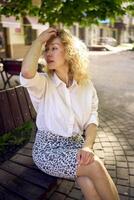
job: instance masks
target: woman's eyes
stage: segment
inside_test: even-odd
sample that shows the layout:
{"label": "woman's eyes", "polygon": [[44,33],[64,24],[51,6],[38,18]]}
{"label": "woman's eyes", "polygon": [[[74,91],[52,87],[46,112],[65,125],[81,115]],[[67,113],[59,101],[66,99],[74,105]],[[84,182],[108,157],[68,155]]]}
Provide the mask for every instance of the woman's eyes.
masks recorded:
{"label": "woman's eyes", "polygon": [[55,47],[51,47],[53,48],[48,49],[50,48],[46,48],[45,51],[46,52],[48,52],[50,50],[57,50],[59,48]]}
{"label": "woman's eyes", "polygon": [[52,50],[54,50],[59,49],[57,47],[53,47]]}

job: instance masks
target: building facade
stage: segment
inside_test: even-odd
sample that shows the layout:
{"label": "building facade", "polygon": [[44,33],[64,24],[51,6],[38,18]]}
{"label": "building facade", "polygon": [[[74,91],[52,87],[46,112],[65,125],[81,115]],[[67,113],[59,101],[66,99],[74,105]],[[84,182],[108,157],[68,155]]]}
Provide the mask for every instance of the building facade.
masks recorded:
{"label": "building facade", "polygon": [[[6,57],[15,59],[18,58],[23,58],[25,54],[32,42],[41,32],[49,27],[49,24],[41,25],[43,24],[38,23],[38,19],[34,17],[26,17],[20,20],[16,20],[15,17],[9,17],[1,16],[0,23],[0,57]],[[75,24],[74,26],[70,27],[71,32],[85,42],[87,46],[99,45],[105,43],[114,46],[118,44],[134,42],[134,18],[130,16],[124,16],[124,17],[123,21],[118,19],[116,23],[112,24],[107,20],[103,21],[100,21],[100,22],[99,26],[95,25],[92,25],[88,27],[80,27],[79,24]]]}

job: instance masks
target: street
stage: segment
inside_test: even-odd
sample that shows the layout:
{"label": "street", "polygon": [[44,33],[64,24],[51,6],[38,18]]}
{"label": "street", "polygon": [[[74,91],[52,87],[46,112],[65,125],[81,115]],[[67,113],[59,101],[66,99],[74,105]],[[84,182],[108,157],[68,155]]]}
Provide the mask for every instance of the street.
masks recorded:
{"label": "street", "polygon": [[130,51],[124,51],[126,52],[121,52],[116,54],[98,55],[93,55],[93,52],[90,56],[91,74],[92,72],[93,81],[96,87],[98,94],[101,106],[101,107],[106,108],[109,110],[117,109],[126,112],[133,114],[134,114],[134,52]]}

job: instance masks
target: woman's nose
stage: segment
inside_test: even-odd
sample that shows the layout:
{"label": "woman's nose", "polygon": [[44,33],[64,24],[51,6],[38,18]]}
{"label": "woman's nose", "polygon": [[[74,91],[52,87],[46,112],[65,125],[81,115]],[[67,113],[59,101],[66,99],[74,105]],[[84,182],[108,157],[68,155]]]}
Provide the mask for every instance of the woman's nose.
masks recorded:
{"label": "woman's nose", "polygon": [[48,50],[46,54],[47,56],[51,56],[52,54],[52,50]]}

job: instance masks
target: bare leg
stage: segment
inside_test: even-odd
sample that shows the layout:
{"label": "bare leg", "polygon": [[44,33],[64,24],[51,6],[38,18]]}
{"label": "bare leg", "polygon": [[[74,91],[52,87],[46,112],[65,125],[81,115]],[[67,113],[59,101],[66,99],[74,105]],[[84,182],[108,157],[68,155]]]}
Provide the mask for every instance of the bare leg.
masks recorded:
{"label": "bare leg", "polygon": [[99,196],[100,196],[102,200],[119,200],[119,198],[117,190],[114,183],[108,173],[106,169],[100,159],[96,156],[94,162],[88,165],[80,165],[77,170],[77,175],[78,177],[85,176],[89,177],[89,178],[93,183]]}
{"label": "bare leg", "polygon": [[96,190],[91,180],[87,177],[81,176],[82,177],[77,177],[77,178],[76,180],[81,189],[82,192],[85,198],[85,200],[101,200],[101,199],[96,191]]}

